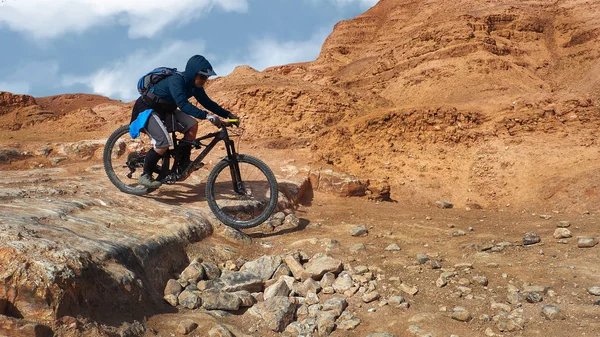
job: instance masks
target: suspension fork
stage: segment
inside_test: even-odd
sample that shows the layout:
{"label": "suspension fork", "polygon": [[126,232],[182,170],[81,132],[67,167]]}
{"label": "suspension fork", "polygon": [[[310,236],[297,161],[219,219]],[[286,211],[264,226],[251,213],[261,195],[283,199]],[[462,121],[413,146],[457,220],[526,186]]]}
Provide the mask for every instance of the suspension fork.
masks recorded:
{"label": "suspension fork", "polygon": [[239,194],[244,194],[245,192],[244,185],[241,176],[237,154],[235,150],[234,141],[228,138],[224,140],[226,147],[228,158],[230,163],[229,167],[232,179],[233,187],[234,191]]}

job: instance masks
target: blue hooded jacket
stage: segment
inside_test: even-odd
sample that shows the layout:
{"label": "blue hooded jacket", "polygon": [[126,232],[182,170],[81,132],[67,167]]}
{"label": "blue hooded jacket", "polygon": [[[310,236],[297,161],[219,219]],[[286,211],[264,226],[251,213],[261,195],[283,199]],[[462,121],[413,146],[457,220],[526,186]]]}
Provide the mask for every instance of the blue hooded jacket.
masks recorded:
{"label": "blue hooded jacket", "polygon": [[177,75],[173,75],[166,78],[157,83],[154,87],[154,94],[166,101],[174,103],[185,113],[200,119],[206,119],[207,112],[198,108],[189,102],[188,99],[193,96],[204,107],[210,111],[226,119],[230,112],[219,105],[210,99],[203,88],[199,88],[195,87],[194,82],[196,74],[201,70],[212,69],[211,65],[202,55],[194,55],[188,60],[183,77]]}

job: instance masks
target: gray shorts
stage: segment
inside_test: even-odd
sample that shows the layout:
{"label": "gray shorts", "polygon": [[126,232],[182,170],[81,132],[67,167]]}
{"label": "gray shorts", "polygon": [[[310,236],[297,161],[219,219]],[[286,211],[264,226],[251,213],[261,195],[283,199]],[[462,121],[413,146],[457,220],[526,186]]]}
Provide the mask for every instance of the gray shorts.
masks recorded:
{"label": "gray shorts", "polygon": [[197,120],[178,109],[176,109],[174,113],[166,115],[165,120],[161,120],[160,115],[153,111],[149,119],[144,130],[151,138],[154,148],[164,148],[174,146],[169,133],[175,131],[184,133],[197,124]]}

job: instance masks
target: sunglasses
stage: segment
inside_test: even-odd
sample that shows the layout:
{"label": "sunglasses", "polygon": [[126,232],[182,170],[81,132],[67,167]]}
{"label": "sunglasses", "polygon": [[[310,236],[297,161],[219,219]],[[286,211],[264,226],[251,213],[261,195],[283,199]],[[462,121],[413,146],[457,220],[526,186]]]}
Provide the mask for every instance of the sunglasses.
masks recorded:
{"label": "sunglasses", "polygon": [[202,80],[207,80],[208,78],[208,76],[202,74],[198,74]]}

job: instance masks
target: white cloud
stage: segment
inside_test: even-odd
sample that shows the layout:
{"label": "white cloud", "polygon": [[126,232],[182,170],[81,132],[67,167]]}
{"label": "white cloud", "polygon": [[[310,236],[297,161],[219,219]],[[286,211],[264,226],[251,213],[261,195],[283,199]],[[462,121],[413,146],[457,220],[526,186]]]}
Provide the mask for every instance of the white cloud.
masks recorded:
{"label": "white cloud", "polygon": [[36,38],[55,38],[69,32],[80,33],[94,26],[116,22],[129,27],[129,36],[133,38],[140,37],[151,37],[168,24],[181,24],[210,11],[215,7],[228,11],[246,12],[248,8],[247,0],[179,0],[175,1],[161,0],[17,0],[0,2],[0,27],[4,24],[12,30],[29,33]]}
{"label": "white cloud", "polygon": [[303,41],[286,41],[282,42],[270,38],[266,38],[250,41],[246,58],[239,60],[232,60],[222,63],[215,67],[219,75],[228,75],[237,65],[248,65],[255,69],[261,71],[268,67],[299,62],[312,61],[317,57],[321,49],[323,42],[330,33],[329,29],[322,29],[313,35],[309,40]]}
{"label": "white cloud", "polygon": [[81,84],[88,86],[94,93],[126,101],[133,100],[139,96],[136,87],[137,82],[142,75],[155,68],[160,66],[175,67],[183,71],[188,60],[193,54],[201,54],[206,56],[211,61],[210,55],[203,54],[205,47],[203,41],[176,41],[158,51],[154,49],[138,50],[122,59],[114,62],[110,65],[100,69],[91,74],[82,76],[68,75],[63,78],[62,84],[66,86]]}

